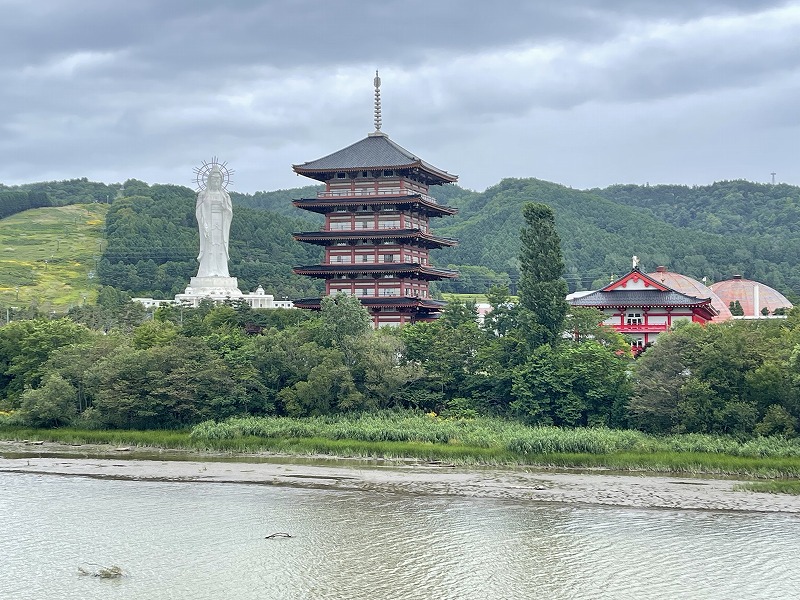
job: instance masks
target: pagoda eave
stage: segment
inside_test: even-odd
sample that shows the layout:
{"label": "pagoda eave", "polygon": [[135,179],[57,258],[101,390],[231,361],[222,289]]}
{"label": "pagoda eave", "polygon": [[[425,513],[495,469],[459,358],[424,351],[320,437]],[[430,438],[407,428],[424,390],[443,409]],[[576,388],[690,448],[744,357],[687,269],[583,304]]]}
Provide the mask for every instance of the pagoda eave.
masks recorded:
{"label": "pagoda eave", "polygon": [[439,237],[424,233],[418,229],[407,229],[401,230],[390,229],[386,230],[330,231],[308,232],[297,232],[293,234],[294,240],[322,246],[326,246],[343,241],[396,240],[401,243],[411,241],[428,248],[452,247],[458,244],[457,240]]}
{"label": "pagoda eave", "polygon": [[[445,302],[429,299],[424,299],[416,297],[403,296],[391,297],[357,297],[363,306],[372,309],[403,309],[408,310],[437,312],[442,310],[446,304]],[[317,310],[321,309],[321,298],[305,298],[292,301],[295,307]]]}
{"label": "pagoda eave", "polygon": [[356,173],[364,171],[380,171],[384,170],[409,171],[429,185],[440,185],[448,183],[454,183],[458,181],[458,176],[435,168],[421,161],[405,164],[394,164],[372,165],[368,167],[358,166],[341,166],[324,169],[307,167],[303,165],[292,165],[293,170],[296,174],[304,176],[323,182],[328,181],[336,177],[338,173]]}
{"label": "pagoda eave", "polygon": [[458,214],[458,208],[443,205],[427,200],[420,195],[421,194],[409,194],[377,195],[373,194],[329,196],[310,199],[298,199],[291,201],[295,207],[320,214],[325,214],[338,210],[362,206],[387,206],[410,207],[424,210],[428,215],[445,216]]}
{"label": "pagoda eave", "polygon": [[393,275],[397,278],[412,277],[428,280],[448,279],[458,277],[458,271],[432,268],[414,263],[400,263],[388,264],[384,263],[372,265],[367,264],[349,265],[317,265],[303,266],[292,268],[295,274],[329,279],[339,276],[353,276],[357,275],[372,276]]}

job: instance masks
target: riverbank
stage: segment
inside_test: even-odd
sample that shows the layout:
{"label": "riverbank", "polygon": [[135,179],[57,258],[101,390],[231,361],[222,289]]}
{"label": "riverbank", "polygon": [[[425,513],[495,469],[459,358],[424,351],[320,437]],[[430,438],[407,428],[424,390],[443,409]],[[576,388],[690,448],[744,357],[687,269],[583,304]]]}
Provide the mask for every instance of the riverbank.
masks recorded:
{"label": "riverbank", "polygon": [[412,460],[337,459],[328,457],[302,457],[260,453],[237,455],[191,451],[169,451],[150,448],[124,448],[96,444],[76,446],[50,442],[32,443],[0,441],[0,473],[17,473],[156,481],[290,486],[339,490],[356,490],[373,493],[489,498],[551,503],[561,503],[643,508],[773,512],[800,514],[800,496],[748,492],[738,489],[746,481],[681,475],[623,474],[604,469],[567,472],[525,467],[466,467]]}

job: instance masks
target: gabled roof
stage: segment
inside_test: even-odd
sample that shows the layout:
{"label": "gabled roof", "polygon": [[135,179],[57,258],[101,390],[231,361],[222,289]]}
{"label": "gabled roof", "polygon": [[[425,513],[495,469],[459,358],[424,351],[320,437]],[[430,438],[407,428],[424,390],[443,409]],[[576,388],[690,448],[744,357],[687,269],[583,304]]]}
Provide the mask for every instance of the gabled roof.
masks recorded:
{"label": "gabled roof", "polygon": [[711,306],[711,298],[703,299],[689,296],[673,290],[620,290],[606,291],[600,290],[577,298],[573,298],[568,301],[572,306],[606,307],[614,307],[618,306],[631,307],[659,306],[668,307],[676,307],[681,306],[688,307]]}
{"label": "gabled roof", "polygon": [[388,169],[417,169],[427,174],[431,184],[451,183],[457,181],[457,175],[450,174],[429,164],[389,139],[387,135],[381,132],[376,132],[363,139],[343,149],[316,160],[293,166],[293,170],[299,174],[322,180],[329,178],[326,174],[350,171]]}
{"label": "gabled roof", "polygon": [[[638,289],[643,288],[650,288],[662,291],[666,291],[672,289],[648,275],[642,272],[636,267],[626,275],[603,288],[600,291],[606,292],[621,289],[633,289],[634,285]],[[632,284],[630,288],[627,287]]]}
{"label": "gabled roof", "polygon": [[710,318],[718,314],[717,310],[711,305],[711,297],[700,298],[681,293],[675,290],[634,268],[631,272],[600,290],[567,300],[573,306],[579,306],[600,308],[621,307],[682,307],[699,309]]}

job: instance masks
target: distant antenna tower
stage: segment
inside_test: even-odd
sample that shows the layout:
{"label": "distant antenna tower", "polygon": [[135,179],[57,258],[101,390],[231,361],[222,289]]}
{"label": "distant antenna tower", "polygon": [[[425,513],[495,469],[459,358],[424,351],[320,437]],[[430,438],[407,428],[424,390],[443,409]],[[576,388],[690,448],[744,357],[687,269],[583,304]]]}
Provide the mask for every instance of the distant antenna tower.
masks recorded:
{"label": "distant antenna tower", "polygon": [[776,172],[771,172],[772,181],[772,185],[776,184],[775,183],[775,180]]}

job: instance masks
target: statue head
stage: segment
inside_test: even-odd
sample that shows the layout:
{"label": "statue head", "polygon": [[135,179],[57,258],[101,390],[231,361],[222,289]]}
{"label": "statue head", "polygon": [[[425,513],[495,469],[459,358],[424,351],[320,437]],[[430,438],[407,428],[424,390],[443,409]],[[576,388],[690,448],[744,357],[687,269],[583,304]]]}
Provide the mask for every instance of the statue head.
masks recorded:
{"label": "statue head", "polygon": [[208,189],[216,190],[220,190],[222,186],[223,178],[221,171],[218,165],[213,165],[213,166],[208,174],[206,183]]}

